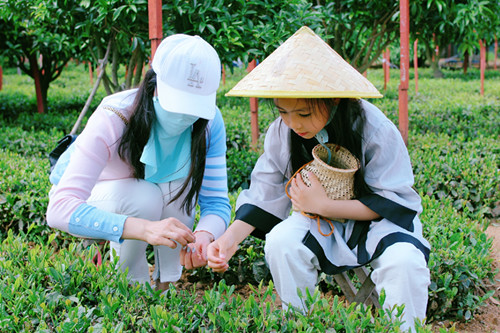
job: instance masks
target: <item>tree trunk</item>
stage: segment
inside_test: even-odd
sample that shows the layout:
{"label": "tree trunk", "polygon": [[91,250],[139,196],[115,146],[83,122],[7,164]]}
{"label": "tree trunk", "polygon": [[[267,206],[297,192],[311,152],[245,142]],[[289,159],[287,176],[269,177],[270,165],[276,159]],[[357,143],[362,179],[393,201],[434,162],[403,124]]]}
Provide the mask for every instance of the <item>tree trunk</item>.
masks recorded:
{"label": "tree trunk", "polygon": [[36,53],[34,53],[29,56],[29,60],[30,68],[32,72],[32,76],[35,82],[35,88],[37,103],[37,107],[38,113],[43,113],[47,110],[46,103],[46,91],[45,94],[45,98],[43,98],[43,93],[41,75],[38,64]]}
{"label": "tree trunk", "polygon": [[438,66],[439,61],[438,57],[434,56],[435,54],[435,49],[430,46],[427,42],[424,42],[425,47],[428,60],[429,58],[430,60],[430,66],[433,72],[433,73],[434,78],[443,78],[444,76],[443,72],[440,70],[439,65]]}

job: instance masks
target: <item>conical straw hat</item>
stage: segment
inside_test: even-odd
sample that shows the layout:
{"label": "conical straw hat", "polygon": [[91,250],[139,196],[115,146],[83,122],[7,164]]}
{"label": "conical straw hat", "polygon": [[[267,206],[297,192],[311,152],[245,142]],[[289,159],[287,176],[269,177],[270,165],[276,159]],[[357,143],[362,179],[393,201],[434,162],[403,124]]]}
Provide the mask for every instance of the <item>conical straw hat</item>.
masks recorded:
{"label": "conical straw hat", "polygon": [[304,26],[288,39],[254,69],[234,86],[225,96],[277,98],[377,98],[383,97],[372,83],[363,76],[308,27]]}

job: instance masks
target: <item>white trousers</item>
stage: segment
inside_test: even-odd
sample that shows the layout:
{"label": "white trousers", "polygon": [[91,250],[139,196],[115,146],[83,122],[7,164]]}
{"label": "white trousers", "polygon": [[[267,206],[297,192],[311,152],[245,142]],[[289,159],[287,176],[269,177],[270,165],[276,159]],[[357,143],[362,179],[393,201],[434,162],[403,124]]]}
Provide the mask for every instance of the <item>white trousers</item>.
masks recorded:
{"label": "white trousers", "polygon": [[[301,242],[311,226],[309,222],[298,214],[293,214],[291,217],[277,225],[267,234],[265,245],[265,256],[270,268],[275,286],[285,308],[289,305],[304,311],[307,310],[303,300],[298,295],[299,288],[305,298],[307,288],[312,295],[315,288],[320,268],[316,255]],[[376,259],[370,263],[373,269],[371,277],[379,294],[385,288],[386,298],[383,308],[391,308],[396,305],[406,305],[402,319],[406,322],[400,327],[404,330],[414,329],[414,319],[417,318],[421,320],[425,319],[428,296],[428,287],[430,283],[430,275],[424,255],[413,245],[409,243],[396,243],[389,247]]]}
{"label": "white trousers", "polygon": [[[107,211],[145,219],[153,221],[158,221],[168,217],[175,217],[191,229],[194,223],[194,212],[187,216],[181,208],[181,204],[184,198],[185,193],[175,202],[168,204],[170,200],[178,191],[183,184],[182,180],[159,184],[154,184],[144,180],[130,179],[99,181],[92,191],[87,203],[100,209]],[[119,258],[119,264],[122,271],[128,269],[128,278],[133,282],[146,283],[150,282],[149,267],[146,255],[147,242],[136,240],[125,240],[121,243],[110,242],[113,261],[113,251]],[[182,269],[180,262],[180,245],[175,250],[165,246],[154,246],[155,264],[155,269],[153,273],[153,279],[158,279],[162,282],[175,282],[181,277]]]}

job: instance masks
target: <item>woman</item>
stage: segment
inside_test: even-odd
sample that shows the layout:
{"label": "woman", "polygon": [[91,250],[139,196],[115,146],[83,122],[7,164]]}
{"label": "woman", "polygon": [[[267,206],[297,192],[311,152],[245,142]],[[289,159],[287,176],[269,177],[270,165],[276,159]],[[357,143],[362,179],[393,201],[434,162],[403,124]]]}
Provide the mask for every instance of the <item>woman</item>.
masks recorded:
{"label": "woman", "polygon": [[[430,276],[426,261],[429,255],[429,243],[422,237],[422,226],[418,216],[422,210],[420,198],[413,188],[413,174],[407,150],[399,132],[392,122],[376,107],[360,97],[381,97],[377,89],[307,27],[303,27],[284,43],[231,90],[227,95],[272,97],[281,116],[271,124],[266,134],[263,153],[252,171],[250,189],[241,192],[237,200],[235,220],[224,234],[208,247],[209,266],[220,273],[228,269],[228,262],[243,239],[252,233],[266,239],[265,254],[276,288],[285,308],[290,305],[304,311],[308,310],[296,289],[305,295],[307,289],[312,293],[320,271],[335,274],[370,263],[373,269],[371,277],[379,294],[383,288],[386,294],[385,308],[405,304],[403,329],[413,328],[415,319],[424,319],[427,305],[427,292]],[[354,200],[333,200],[328,197],[323,186],[312,172],[307,175],[312,185],[306,186],[299,172],[293,177],[300,167],[313,159],[312,150],[317,144],[333,143],[347,148],[360,162],[360,167],[354,177]],[[289,190],[290,198],[286,195],[286,185],[292,183]]]}
{"label": "woman", "polygon": [[[165,289],[169,282],[177,281],[181,275],[183,265],[188,269],[205,265],[207,245],[223,233],[227,226],[230,216],[225,159],[226,144],[224,123],[215,102],[220,79],[220,60],[215,50],[200,37],[178,34],[165,38],[157,49],[152,64],[139,88],[118,93],[104,98],[73,145],[61,156],[51,176],[52,187],[47,214],[47,221],[50,226],[81,237],[111,240],[112,253],[118,255],[121,269],[128,269],[129,280],[145,283],[150,281],[146,251],[147,244],[154,245],[155,269],[153,276],[159,289]],[[200,220],[192,233],[196,203],[201,209]]]}

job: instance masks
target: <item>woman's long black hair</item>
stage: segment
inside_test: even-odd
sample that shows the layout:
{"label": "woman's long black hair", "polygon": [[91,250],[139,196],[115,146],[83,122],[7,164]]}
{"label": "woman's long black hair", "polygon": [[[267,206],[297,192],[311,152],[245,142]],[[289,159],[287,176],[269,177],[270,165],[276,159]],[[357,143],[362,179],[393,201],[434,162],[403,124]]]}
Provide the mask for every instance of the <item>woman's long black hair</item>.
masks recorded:
{"label": "woman's long black hair", "polygon": [[[333,117],[330,122],[326,127],[329,137],[328,142],[337,144],[346,148],[361,162],[360,168],[355,175],[355,196],[358,197],[371,193],[371,192],[364,179],[364,168],[362,156],[362,150],[363,130],[365,122],[364,114],[359,100],[343,98],[340,101]],[[292,174],[296,172],[302,166],[312,160],[312,148],[318,143],[316,139],[304,139],[291,130],[291,149],[290,153],[291,159]],[[322,112],[316,110],[324,110],[330,112],[335,108],[335,99],[305,99],[309,109],[315,112]]]}
{"label": "woman's long black hair", "polygon": [[[132,115],[128,125],[125,129],[118,150],[119,155],[121,159],[131,164],[134,171],[134,177],[138,179],[144,179],[145,171],[144,165],[140,160],[143,150],[149,139],[151,129],[156,119],[153,101],[154,92],[156,87],[156,73],[151,69],[146,72],[143,82],[139,87],[136,97],[132,106]],[[193,124],[191,150],[191,163],[189,173],[181,189],[169,203],[178,199],[190,185],[188,193],[182,203],[182,207],[186,213],[191,213],[198,199],[204,173],[207,148],[206,140],[208,120],[200,118]]]}

